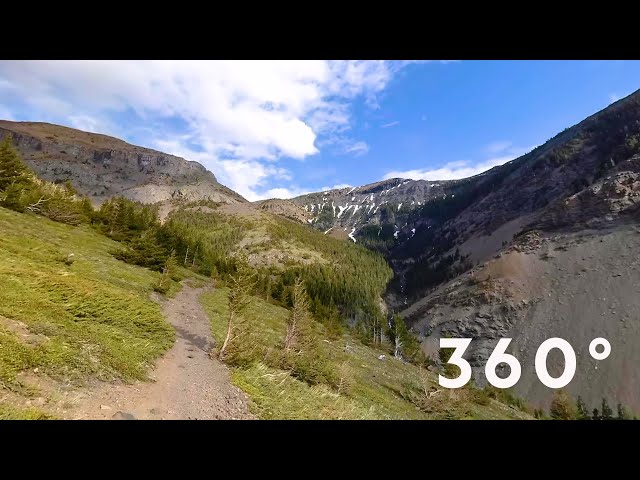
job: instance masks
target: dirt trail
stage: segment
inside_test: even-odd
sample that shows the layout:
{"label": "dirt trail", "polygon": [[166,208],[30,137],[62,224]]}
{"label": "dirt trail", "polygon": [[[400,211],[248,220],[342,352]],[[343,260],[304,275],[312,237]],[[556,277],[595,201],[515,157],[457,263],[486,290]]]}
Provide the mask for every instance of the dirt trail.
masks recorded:
{"label": "dirt trail", "polygon": [[176,343],[157,363],[150,376],[154,382],[137,382],[132,385],[101,384],[77,394],[74,403],[65,416],[76,419],[134,419],[187,419],[248,419],[253,418],[248,409],[248,400],[242,391],[231,384],[228,368],[208,355],[213,343],[210,331],[209,320],[198,299],[207,288],[195,288],[183,283],[183,289],[173,298],[162,302],[163,313],[176,330]]}

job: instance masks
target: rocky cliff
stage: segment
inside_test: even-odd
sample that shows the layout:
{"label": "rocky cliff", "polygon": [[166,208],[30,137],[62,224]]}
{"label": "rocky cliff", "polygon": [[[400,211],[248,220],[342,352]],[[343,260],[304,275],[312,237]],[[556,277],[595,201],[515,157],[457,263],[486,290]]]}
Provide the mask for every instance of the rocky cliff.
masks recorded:
{"label": "rocky cliff", "polygon": [[225,203],[246,202],[243,197],[219,183],[214,175],[198,163],[154,150],[133,145],[109,136],[81,131],[61,126],[37,122],[20,122],[0,121],[0,137],[4,138],[9,132],[13,137],[14,143],[24,159],[39,176],[49,181],[62,182],[68,180],[82,193],[88,196],[97,204],[112,196],[119,195],[146,203],[165,202],[174,199],[198,200],[205,199]]}

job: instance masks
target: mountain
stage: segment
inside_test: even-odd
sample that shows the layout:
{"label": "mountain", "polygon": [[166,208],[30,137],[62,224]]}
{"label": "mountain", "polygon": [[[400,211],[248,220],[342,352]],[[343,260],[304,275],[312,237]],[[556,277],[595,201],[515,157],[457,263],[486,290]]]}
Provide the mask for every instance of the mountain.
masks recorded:
{"label": "mountain", "polygon": [[[632,348],[640,339],[637,313],[640,309],[640,266],[637,259],[640,218],[640,92],[635,92],[565,131],[521,157],[476,176],[455,182],[392,180],[353,189],[344,189],[307,195],[293,200],[317,214],[311,225],[321,230],[349,228],[352,240],[382,251],[395,271],[385,297],[388,307],[399,311],[421,341],[425,351],[435,357],[440,336],[469,337],[474,339],[465,356],[472,365],[476,382],[484,384],[483,367],[499,338],[514,338],[509,349],[523,364],[522,378],[513,390],[535,404],[547,408],[554,392],[537,381],[533,367],[535,352],[541,341],[558,335],[571,343],[579,358],[576,376],[566,389],[574,396],[580,395],[591,409],[605,396],[610,402],[622,402],[640,412],[640,374],[632,366],[640,362],[640,353]],[[588,346],[591,339],[602,336],[608,339],[614,351],[607,360],[598,362],[589,357]],[[556,376],[562,372],[562,356],[549,354],[549,371]],[[384,196],[386,212],[371,206],[374,200],[381,203]],[[378,189],[375,197],[363,197],[372,189]],[[415,198],[405,191],[416,185]]]}
{"label": "mountain", "polygon": [[[640,352],[635,347],[640,339],[640,263],[637,252],[640,248],[640,92],[636,92],[562,132],[525,155],[474,177],[454,181],[391,179],[364,186],[319,192],[287,200],[272,200],[250,203],[220,184],[201,165],[107,137],[46,124],[1,122],[0,127],[13,133],[14,142],[31,167],[45,179],[60,182],[68,180],[81,192],[107,207],[100,213],[83,214],[92,227],[127,246],[117,257],[144,266],[153,259],[156,270],[172,251],[185,269],[226,281],[235,268],[232,257],[242,251],[257,275],[260,312],[269,315],[273,304],[285,310],[272,311],[280,328],[287,317],[295,278],[304,278],[313,313],[326,330],[327,342],[337,329],[343,353],[353,355],[352,340],[367,345],[366,358],[364,377],[393,351],[390,341],[391,312],[398,312],[438,370],[442,365],[437,346],[441,337],[464,337],[474,339],[464,356],[472,365],[475,385],[485,386],[484,367],[499,338],[512,338],[508,351],[520,360],[523,375],[512,391],[534,406],[548,410],[554,392],[539,381],[533,367],[536,350],[544,340],[557,336],[569,341],[577,354],[577,372],[566,390],[574,399],[580,395],[591,411],[604,398],[611,404],[621,403],[640,413]],[[104,201],[118,194],[149,203],[180,198],[164,223],[146,228],[149,210],[127,216],[116,213],[140,207]],[[387,400],[412,397],[420,388],[420,372],[412,371],[411,385],[384,385],[378,376],[371,399],[384,390]],[[277,372],[260,367],[242,380],[247,390],[268,388],[260,378],[281,375],[276,359],[263,355]],[[588,353],[589,342],[596,337],[606,337],[613,349],[607,360],[595,361]],[[257,317],[265,326],[265,353],[278,346],[270,318]],[[565,363],[557,350],[547,357],[550,375],[559,377]],[[210,297],[210,306],[222,332],[224,298]],[[420,363],[419,347],[409,353],[410,339],[403,338],[406,359]],[[64,252],[53,252],[50,261],[54,275]],[[9,249],[6,254],[6,278],[11,278],[13,266]],[[25,266],[40,253],[25,247]],[[353,327],[345,338],[335,322]],[[389,364],[380,374],[390,378],[395,367]],[[10,217],[4,223],[18,225],[24,217]],[[300,393],[311,384],[296,385]],[[435,407],[422,405],[423,414]],[[13,251],[23,247],[16,239]],[[38,230],[34,221],[28,231]]]}
{"label": "mountain", "polygon": [[158,217],[159,205],[144,205],[121,197],[106,199],[98,210],[71,189],[46,182],[31,174],[8,141],[0,144],[0,301],[0,419],[241,419],[530,419],[533,412],[519,400],[498,391],[468,387],[447,392],[438,387],[438,371],[412,360],[420,347],[399,321],[393,334],[402,340],[402,353],[381,333],[384,323],[379,299],[392,273],[382,256],[361,246],[328,237],[297,220],[284,219],[282,214],[299,208],[289,202],[264,202],[261,209],[247,202],[225,204],[210,201],[174,202],[162,223]]}
{"label": "mountain", "polygon": [[[328,234],[357,241],[354,237],[363,235],[363,230],[375,232],[376,237],[387,238],[386,232],[381,232],[373,226],[393,225],[391,236],[396,236],[400,228],[405,226],[408,213],[436,198],[445,198],[449,195],[455,195],[457,181],[448,181],[430,182],[422,180],[415,181],[406,179],[395,178],[358,187],[349,187],[308,194],[293,198],[292,202],[304,208],[311,216],[308,222],[316,228],[324,231]],[[339,232],[350,232],[345,235]]]}
{"label": "mountain", "polygon": [[180,198],[190,201],[205,200],[227,203],[246,202],[243,197],[218,182],[215,176],[198,163],[150,149],[132,145],[118,139],[104,135],[86,132],[62,126],[38,122],[15,122],[0,120],[0,137],[4,138],[10,132],[14,138],[14,144],[28,165],[43,179],[54,182],[70,181],[79,192],[90,197],[98,205],[108,198],[118,195],[145,203],[165,202]]}

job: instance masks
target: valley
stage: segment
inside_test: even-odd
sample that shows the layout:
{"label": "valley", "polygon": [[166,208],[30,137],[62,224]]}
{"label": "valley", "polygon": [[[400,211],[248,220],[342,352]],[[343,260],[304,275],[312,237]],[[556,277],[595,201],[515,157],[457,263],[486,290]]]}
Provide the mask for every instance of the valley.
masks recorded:
{"label": "valley", "polygon": [[[34,175],[20,169],[13,182],[0,183],[0,277],[5,288],[0,292],[0,417],[106,418],[101,400],[67,405],[67,398],[109,398],[137,418],[153,418],[152,408],[168,418],[419,418],[544,418],[555,397],[535,376],[533,357],[540,342],[555,336],[568,340],[577,351],[578,373],[565,391],[574,402],[579,396],[590,410],[604,399],[640,414],[640,374],[637,370],[640,327],[640,92],[635,92],[571,127],[526,154],[471,178],[447,181],[394,178],[362,186],[328,190],[285,200],[273,199],[251,202],[224,186],[200,164],[104,136],[43,123],[0,121],[0,136],[11,139],[2,157],[12,161],[13,147]],[[473,385],[454,391],[443,391],[436,379],[444,368],[437,341],[444,336],[474,339],[465,356],[473,368]],[[522,379],[510,392],[487,388],[482,369],[499,338],[514,338],[508,350],[523,363]],[[177,388],[197,398],[218,390],[233,407],[212,399],[217,411],[182,409],[172,386],[144,387],[149,375],[174,355],[178,347],[183,355],[172,373]],[[226,342],[236,283],[245,269],[252,280],[245,297],[248,306],[238,314],[242,325],[251,325],[226,359],[219,351]],[[297,360],[284,353],[293,313],[301,310],[309,325],[304,334],[310,346]],[[601,335],[611,341],[612,355],[599,364],[587,355],[590,340]],[[146,391],[165,400],[155,403],[108,395],[113,385]],[[178,320],[165,312],[188,297],[199,305]],[[203,393],[188,382],[208,386],[199,376],[210,374],[222,383]],[[204,370],[188,373],[194,344]],[[551,374],[562,372],[561,356],[551,354],[548,365]],[[184,326],[199,318],[197,339]],[[303,285],[307,307],[300,307],[299,282]],[[202,334],[203,318],[211,322]]]}

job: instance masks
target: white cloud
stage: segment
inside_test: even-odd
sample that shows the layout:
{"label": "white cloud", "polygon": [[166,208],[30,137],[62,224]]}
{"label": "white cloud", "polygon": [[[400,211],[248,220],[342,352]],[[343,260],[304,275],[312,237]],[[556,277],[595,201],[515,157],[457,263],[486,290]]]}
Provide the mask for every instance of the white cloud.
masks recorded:
{"label": "white cloud", "polygon": [[356,156],[364,155],[369,152],[369,147],[366,143],[362,141],[358,141],[349,145],[346,145],[343,152],[346,154],[352,154]]}
{"label": "white cloud", "polygon": [[122,134],[118,129],[109,122],[107,122],[89,115],[71,115],[66,123],[73,128],[89,132],[115,136]]}
{"label": "white cloud", "polygon": [[352,188],[352,185],[344,183],[342,184],[337,184],[331,187],[323,187],[319,190],[323,192],[326,191],[340,189],[348,188]]}
{"label": "white cloud", "polygon": [[287,171],[272,164],[248,159],[237,159],[229,160],[221,159],[207,151],[196,151],[188,147],[182,142],[178,140],[157,140],[153,146],[159,150],[198,162],[208,167],[216,176],[220,182],[232,188],[250,201],[269,198],[269,194],[258,194],[255,188],[264,187],[267,179],[278,179],[287,180],[291,178]]}
{"label": "white cloud", "polygon": [[289,188],[282,187],[270,189],[264,193],[261,197],[266,199],[267,198],[290,199],[298,196],[307,194],[313,191],[297,187]]}
{"label": "white cloud", "polygon": [[612,103],[613,103],[621,99],[623,97],[616,93],[613,93],[609,94],[609,102]]}
{"label": "white cloud", "polygon": [[316,192],[323,192],[331,190],[348,188],[352,188],[352,185],[348,184],[337,184],[331,187],[313,188],[309,189],[296,186],[286,187],[279,187],[270,189],[261,194],[257,199],[267,199],[271,198],[288,199]]}
{"label": "white cloud", "polygon": [[384,175],[383,179],[398,178],[409,178],[415,180],[452,180],[466,178],[477,175],[497,166],[501,165],[514,159],[532,150],[536,146],[525,148],[508,148],[504,155],[494,157],[477,162],[463,161],[450,162],[439,168],[433,169],[416,169],[405,171],[393,171]]}
{"label": "white cloud", "polygon": [[[281,175],[282,171],[269,164],[283,157],[302,159],[318,152],[318,136],[335,136],[339,145],[347,145],[344,152],[359,155],[369,150],[366,143],[347,137],[352,122],[351,101],[362,96],[371,107],[376,107],[378,96],[404,64],[385,61],[55,61],[42,61],[4,61],[0,63],[0,104],[15,106],[8,112],[28,111],[39,117],[32,119],[68,124],[86,130],[102,132],[112,124],[125,133],[135,127],[153,125],[153,134],[140,137],[150,146],[182,137],[171,153],[185,151],[183,157],[201,162],[231,187],[249,198],[258,196],[256,188],[264,187],[267,179]],[[183,148],[187,144],[199,145],[203,152]]]}
{"label": "white cloud", "polygon": [[394,121],[389,123],[381,125],[380,128],[388,128],[396,126],[400,124],[400,122],[398,121]]}

